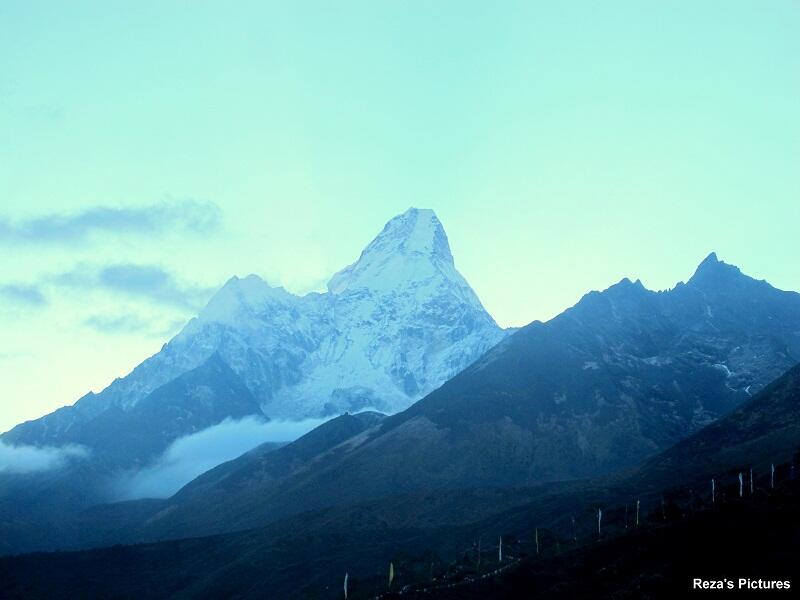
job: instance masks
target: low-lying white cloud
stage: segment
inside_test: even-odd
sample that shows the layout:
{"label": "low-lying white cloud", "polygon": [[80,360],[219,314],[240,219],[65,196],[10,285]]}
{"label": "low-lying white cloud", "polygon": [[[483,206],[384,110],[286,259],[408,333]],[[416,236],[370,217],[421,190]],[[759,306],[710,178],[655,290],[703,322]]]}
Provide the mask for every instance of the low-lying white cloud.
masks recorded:
{"label": "low-lying white cloud", "polygon": [[256,417],[247,417],[240,420],[227,419],[218,424],[174,441],[154,464],[122,479],[118,483],[119,499],[154,498],[169,497],[190,481],[217,465],[235,458],[265,442],[292,442],[328,419],[309,419],[297,421],[264,421]]}
{"label": "low-lying white cloud", "polygon": [[47,471],[64,467],[69,461],[87,458],[89,453],[85,447],[77,445],[67,445],[63,447],[23,445],[13,445],[0,441],[0,473],[9,473],[20,474]]}

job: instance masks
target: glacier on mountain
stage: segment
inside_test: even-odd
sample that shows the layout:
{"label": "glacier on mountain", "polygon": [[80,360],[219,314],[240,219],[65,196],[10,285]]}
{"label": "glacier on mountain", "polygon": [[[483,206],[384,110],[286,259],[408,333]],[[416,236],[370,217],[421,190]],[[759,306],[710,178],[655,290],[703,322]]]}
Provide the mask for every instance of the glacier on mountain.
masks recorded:
{"label": "glacier on mountain", "polygon": [[7,436],[17,442],[43,443],[57,442],[75,422],[84,422],[113,407],[129,412],[154,390],[218,355],[253,394],[265,416],[272,419],[305,419],[370,409],[391,413],[404,409],[466,367],[506,335],[485,310],[475,293],[456,269],[444,229],[432,210],[413,208],[390,220],[355,262],[332,276],[326,293],[315,292],[300,296],[270,285],[256,275],[231,278],[211,299],[205,308],[153,356],[97,394],[89,393],[75,404],[12,430]]}

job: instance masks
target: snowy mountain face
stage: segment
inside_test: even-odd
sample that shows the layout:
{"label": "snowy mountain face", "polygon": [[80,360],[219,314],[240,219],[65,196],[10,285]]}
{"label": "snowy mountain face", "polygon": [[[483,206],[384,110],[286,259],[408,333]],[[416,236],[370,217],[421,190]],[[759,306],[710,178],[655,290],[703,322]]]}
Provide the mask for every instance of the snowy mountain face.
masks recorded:
{"label": "snowy mountain face", "polygon": [[57,444],[70,437],[68,431],[112,409],[128,412],[163,385],[200,366],[216,354],[252,393],[264,415],[270,418],[291,419],[325,416],[369,408],[385,412],[401,411],[466,367],[505,336],[455,267],[444,229],[432,210],[411,209],[389,221],[380,234],[368,245],[357,261],[331,277],[327,292],[299,296],[269,285],[257,276],[230,279],[209,302],[202,312],[156,354],[98,394],[88,394],[71,407],[63,408],[39,420],[22,424],[2,436],[8,443]]}

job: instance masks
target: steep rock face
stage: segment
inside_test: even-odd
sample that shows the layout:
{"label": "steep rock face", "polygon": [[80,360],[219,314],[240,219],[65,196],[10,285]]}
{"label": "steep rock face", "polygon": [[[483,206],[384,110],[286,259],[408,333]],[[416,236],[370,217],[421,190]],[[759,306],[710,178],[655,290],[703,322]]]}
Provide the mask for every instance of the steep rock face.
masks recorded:
{"label": "steep rock face", "polygon": [[319,345],[306,360],[308,376],[293,386],[285,386],[275,393],[265,408],[266,413],[286,414],[299,405],[308,413],[319,411],[319,398],[326,398],[322,413],[373,408],[386,412],[396,412],[437,387],[476,359],[504,336],[455,267],[444,230],[431,210],[412,210],[389,222],[379,236],[369,244],[356,262],[333,276],[328,285],[328,293],[308,300],[316,301],[323,314],[317,331],[323,332]]}
{"label": "steep rock face", "polygon": [[[759,477],[769,472],[772,465],[788,462],[800,451],[800,363],[732,412],[643,464],[636,474],[635,480],[646,484],[655,485],[665,481],[673,482],[677,487],[691,481],[723,476],[730,470],[740,471],[752,467]],[[778,477],[787,476],[785,467]]]}
{"label": "steep rock face", "polygon": [[[625,280],[601,293],[593,292],[549,323],[533,323],[503,342],[447,384],[390,421],[398,428],[429,422],[452,439],[451,450],[463,446],[466,464],[462,475],[449,471],[456,482],[483,468],[492,480],[529,481],[591,476],[636,464],[643,458],[665,448],[725,414],[800,361],[800,294],[778,290],[765,282],[753,279],[711,255],[701,264],[692,279],[666,292],[648,292],[640,282]],[[502,460],[509,470],[494,469],[489,458],[499,452],[498,436],[510,445]]]}
{"label": "steep rock face", "polygon": [[72,433],[108,411],[130,412],[145,398],[180,375],[200,366],[215,355],[229,367],[256,400],[260,411],[269,418],[298,419],[331,415],[372,408],[387,412],[398,412],[446,381],[506,335],[482,307],[476,295],[455,268],[445,231],[432,210],[412,209],[391,220],[354,263],[332,277],[327,293],[311,293],[301,297],[268,285],[256,275],[229,280],[196,318],[158,352],[98,394],[87,394],[71,407],[66,407],[40,419],[19,425],[2,436],[6,442],[57,446],[67,441],[89,443]]}

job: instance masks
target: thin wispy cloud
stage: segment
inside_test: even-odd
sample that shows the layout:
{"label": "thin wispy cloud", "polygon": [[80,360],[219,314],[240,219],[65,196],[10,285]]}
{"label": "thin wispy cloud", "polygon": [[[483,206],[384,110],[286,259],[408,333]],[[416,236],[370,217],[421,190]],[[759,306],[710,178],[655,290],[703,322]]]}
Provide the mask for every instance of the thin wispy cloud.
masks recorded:
{"label": "thin wispy cloud", "polygon": [[70,461],[86,459],[90,453],[85,447],[77,445],[68,445],[60,447],[23,445],[13,445],[0,441],[0,473],[11,473],[20,474],[47,471],[65,467]]}
{"label": "thin wispy cloud", "polygon": [[49,245],[56,244],[77,244],[86,242],[98,234],[117,235],[158,236],[173,232],[206,235],[221,228],[222,217],[220,209],[214,203],[189,200],[177,202],[165,202],[139,207],[121,207],[99,206],[72,213],[52,213],[13,222],[7,218],[0,217],[0,243]]}
{"label": "thin wispy cloud", "polygon": [[93,315],[83,320],[83,324],[87,327],[101,333],[118,334],[133,333],[137,333],[147,328],[146,322],[136,316],[130,315],[113,316],[105,315]]}
{"label": "thin wispy cloud", "polygon": [[38,286],[23,284],[2,284],[0,287],[0,297],[5,300],[32,307],[43,307],[48,303],[47,298]]}
{"label": "thin wispy cloud", "polygon": [[13,360],[30,357],[34,354],[27,352],[21,352],[9,351],[11,352],[4,351],[0,351],[0,361]]}
{"label": "thin wispy cloud", "polygon": [[160,305],[169,305],[181,308],[195,310],[200,308],[208,299],[215,289],[179,281],[172,273],[157,265],[121,263],[104,266],[97,266],[82,264],[69,271],[47,277],[47,281],[52,284],[85,291],[101,290],[123,296],[148,300]]}
{"label": "thin wispy cloud", "polygon": [[297,421],[264,421],[256,417],[246,417],[240,420],[226,419],[220,423],[195,433],[176,439],[152,465],[120,479],[117,483],[120,499],[131,499],[147,497],[168,497],[201,474],[222,463],[233,459],[266,442],[291,442],[325,422],[327,419],[308,419]]}
{"label": "thin wispy cloud", "polygon": [[173,335],[185,324],[186,319],[177,319],[165,324],[161,320],[147,319],[133,314],[119,315],[110,315],[96,314],[86,318],[81,322],[84,326],[97,332],[108,335],[143,335],[151,337],[160,338]]}

